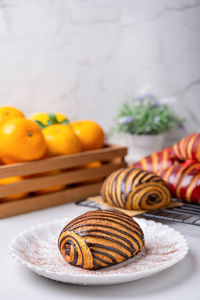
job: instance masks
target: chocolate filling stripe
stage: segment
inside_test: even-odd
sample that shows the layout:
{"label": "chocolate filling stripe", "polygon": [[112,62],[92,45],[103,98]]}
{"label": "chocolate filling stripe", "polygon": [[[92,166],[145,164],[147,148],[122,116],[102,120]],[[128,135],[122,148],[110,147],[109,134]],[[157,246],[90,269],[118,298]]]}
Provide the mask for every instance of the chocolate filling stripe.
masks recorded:
{"label": "chocolate filling stripe", "polygon": [[[128,223],[129,225],[134,227],[135,228],[140,229],[139,225],[130,217],[125,215],[126,214],[120,213],[120,216],[118,212],[113,212],[115,211],[109,212],[109,211],[105,213],[103,214],[105,215],[99,214],[94,214],[95,217],[99,215],[107,218],[109,216],[124,222]],[[93,215],[92,213],[91,215]]]}
{"label": "chocolate filling stripe", "polygon": [[[102,268],[103,266],[95,261],[94,259],[93,262],[94,267],[99,268]],[[96,268],[94,268],[94,269],[95,269]]]}
{"label": "chocolate filling stripe", "polygon": [[138,223],[132,219],[133,218],[129,216],[124,214],[124,213],[121,212],[116,210],[117,211],[108,212],[110,211],[106,212],[106,216],[109,215],[113,216],[114,217],[118,217],[118,219],[129,222],[132,225],[139,227]]}
{"label": "chocolate filling stripe", "polygon": [[97,243],[92,243],[90,242],[91,247],[94,247],[107,250],[114,252],[125,258],[129,258],[129,256],[125,253],[113,247],[107,246]]}
{"label": "chocolate filling stripe", "polygon": [[120,169],[119,173],[117,173],[115,177],[112,179],[111,188],[111,193],[112,197],[111,199],[113,202],[114,205],[116,203],[114,203],[116,199],[116,202],[117,206],[121,206],[117,195],[117,183],[118,179],[121,174],[123,170],[124,169]]}
{"label": "chocolate filling stripe", "polygon": [[[113,201],[111,197],[110,196],[112,192],[112,180],[110,180],[107,179],[104,184],[105,200],[106,202],[108,198],[110,202],[112,205],[113,203]],[[111,178],[115,177],[113,176],[115,175],[111,175]],[[110,179],[110,177],[108,178]]]}
{"label": "chocolate filling stripe", "polygon": [[80,221],[86,219],[89,215],[89,217],[93,217],[91,216],[95,217],[99,215],[101,216],[106,214],[104,214],[104,211],[103,211],[100,210],[96,211],[92,211],[79,216],[79,217],[74,218],[74,219],[67,224],[63,229],[63,230],[70,227],[73,224],[78,222],[76,221]]}
{"label": "chocolate filling stripe", "polygon": [[[71,223],[73,224],[69,224],[62,230],[71,230],[71,227],[79,223],[85,222],[86,224],[88,220],[104,220],[109,221],[116,224],[121,225],[122,225],[126,228],[130,230],[130,227],[127,227],[127,225],[130,225],[132,229],[133,228],[141,232],[141,229],[139,228],[137,223],[126,220],[128,219],[124,220],[123,218],[117,216],[107,215],[98,215],[94,216],[90,215],[92,216],[86,217],[86,216],[81,218],[75,222]],[[120,222],[117,222],[118,221]]]}
{"label": "chocolate filling stripe", "polygon": [[133,170],[137,173],[136,174],[132,179],[131,183],[130,183],[128,191],[127,190],[126,201],[127,201],[129,195],[133,188],[135,180],[136,180],[138,176],[139,176],[143,173],[145,172],[142,170]]}
{"label": "chocolate filling stripe", "polygon": [[122,178],[121,187],[121,195],[122,193],[124,197],[123,202],[123,206],[125,205],[126,201],[126,181],[127,181],[130,174],[132,174],[133,170],[131,168],[130,171],[129,169],[127,173],[126,171],[126,173],[123,179]]}
{"label": "chocolate filling stripe", "polygon": [[123,226],[123,227],[126,226],[126,228],[130,230],[133,229],[139,232],[140,233],[142,233],[142,231],[138,226],[133,223],[131,225],[128,221],[121,219],[116,219],[115,217],[111,216],[100,216],[96,217],[88,217],[68,226],[64,229],[65,231],[68,230],[72,230],[73,227],[79,224],[81,225],[82,223],[84,226],[84,222],[86,225],[88,221],[91,220],[95,222],[94,225],[98,225],[99,224],[95,221],[98,220],[105,221],[105,220],[109,222],[114,225],[114,224],[118,224],[120,226],[124,225]]}
{"label": "chocolate filling stripe", "polygon": [[113,209],[111,210],[107,210],[101,211],[101,214],[99,210],[98,212],[100,213],[96,213],[95,212],[94,210],[90,215],[94,215],[95,216],[96,214],[98,215],[102,215],[102,213],[105,215],[111,215],[115,216],[119,218],[122,218],[122,220],[126,220],[125,219],[133,224],[137,225],[139,228],[139,225],[129,216],[120,211],[118,211]]}
{"label": "chocolate filling stripe", "polygon": [[98,238],[103,240],[107,240],[117,244],[122,247],[126,249],[127,250],[132,253],[133,251],[133,249],[127,246],[121,242],[115,239],[111,238],[101,235],[89,234],[89,236],[86,232],[85,234],[82,235],[82,234],[79,236],[86,238]]}
{"label": "chocolate filling stripe", "polygon": [[[145,193],[144,193],[140,199],[140,201],[138,203],[140,208],[144,208],[144,206],[142,205],[142,201],[145,197],[146,198],[145,203],[145,207],[148,207],[148,200],[149,200],[147,195],[148,195],[150,191],[149,191]],[[167,202],[168,197],[164,198],[165,197],[161,198],[161,196],[157,194],[156,195],[160,197],[158,199],[157,197],[156,203],[161,203],[159,202],[167,203],[168,201]],[[153,203],[151,203],[150,206],[155,204],[155,202]],[[154,193],[155,195],[155,192]]]}
{"label": "chocolate filling stripe", "polygon": [[136,194],[145,189],[150,187],[155,188],[155,190],[152,192],[156,192],[156,189],[158,189],[159,191],[164,193],[165,195],[166,193],[166,189],[167,189],[164,185],[158,184],[153,184],[153,183],[152,181],[150,185],[149,183],[146,187],[144,186],[142,187],[137,189],[133,195],[133,199],[134,198]]}
{"label": "chocolate filling stripe", "polygon": [[140,175],[144,174],[145,176],[146,172],[147,171],[135,169],[134,168],[133,173],[135,173],[134,177],[133,177],[131,182],[132,184],[133,186],[136,180],[137,180]]}
{"label": "chocolate filling stripe", "polygon": [[[108,190],[108,194],[109,196],[112,192],[113,179],[117,176],[118,176],[118,174],[122,171],[120,170],[119,170],[115,172],[110,176],[112,177],[112,181],[107,181],[106,179],[105,191],[105,193],[106,195]],[[114,199],[110,198],[111,203],[114,204],[113,200]]]}
{"label": "chocolate filling stripe", "polygon": [[76,245],[75,244],[72,240],[68,239],[67,241],[68,242],[64,244],[66,245],[68,243],[73,246],[74,250],[74,257],[72,263],[72,264],[76,264],[78,259],[78,253],[76,249]]}
{"label": "chocolate filling stripe", "polygon": [[132,183],[134,183],[134,182],[138,177],[139,176],[144,173],[147,173],[143,170],[136,169],[132,169],[132,174],[133,172],[134,176],[132,179]]}
{"label": "chocolate filling stripe", "polygon": [[[124,234],[125,235],[126,235],[132,239],[138,246],[139,248],[141,243],[142,245],[144,242],[144,236],[143,234],[139,235],[137,232],[133,231],[134,235],[138,236],[137,237],[137,239],[135,238],[136,237],[127,232],[119,229],[119,228],[114,227],[110,226],[106,226],[106,229],[108,228]],[[73,231],[78,234],[80,233],[77,233],[81,231],[75,230],[82,227],[78,226],[73,229]],[[100,227],[105,228],[105,225],[100,225],[102,224],[98,225],[98,227]],[[92,226],[95,224],[87,224],[87,226]],[[86,229],[85,231],[87,231]]]}
{"label": "chocolate filling stripe", "polygon": [[[58,245],[60,249],[62,245],[62,244],[66,239],[66,235],[61,239],[60,237],[58,240]],[[62,233],[63,233],[63,232],[62,231]]]}
{"label": "chocolate filling stripe", "polygon": [[[84,258],[82,250],[80,245],[76,239],[68,234],[64,237],[67,239],[69,238],[70,239],[74,240],[76,244],[77,244],[80,251],[82,257],[82,261],[81,265],[83,268],[84,264]],[[76,251],[76,246],[75,249]]]}
{"label": "chocolate filling stripe", "polygon": [[162,184],[163,180],[162,180],[155,175],[153,175],[144,181],[146,182],[144,183],[153,181],[156,182],[161,182]]}
{"label": "chocolate filling stripe", "polygon": [[93,254],[93,257],[94,259],[99,261],[103,263],[108,265],[113,264],[107,261],[95,254]]}
{"label": "chocolate filling stripe", "polygon": [[114,237],[118,238],[122,240],[128,244],[129,244],[131,248],[134,248],[134,245],[127,239],[119,235],[109,231],[105,230],[93,229],[89,229],[91,230],[87,230],[80,232],[74,232],[80,235],[81,237],[84,236],[89,235],[89,234],[94,232],[103,233],[111,236]]}
{"label": "chocolate filling stripe", "polygon": [[139,179],[137,184],[134,186],[137,186],[141,184],[142,183],[144,183],[148,181],[144,179],[149,176],[150,176],[150,173],[146,172],[144,172],[144,175]]}
{"label": "chocolate filling stripe", "polygon": [[[134,244],[135,242],[137,246],[140,247],[144,244],[144,235],[140,236],[136,233],[135,232],[131,234],[133,235],[127,233],[125,234],[124,231],[120,230],[116,230],[119,232],[123,233],[128,236],[131,239],[134,246],[135,248],[135,244]],[[79,231],[80,233],[80,230]]]}
{"label": "chocolate filling stripe", "polygon": [[[133,233],[139,236],[139,237],[143,237],[144,235],[141,229],[134,228],[130,228],[122,224],[119,226],[115,226],[115,224],[110,224],[105,226],[104,224],[89,223],[84,223],[83,221],[80,223],[74,224],[74,226],[68,230],[66,231],[73,231],[77,229],[77,228],[81,228],[89,226],[91,227],[92,225],[93,229],[98,229],[98,227],[102,227],[106,229],[105,230],[108,228],[119,231],[119,232],[123,233],[124,231],[123,228],[127,229],[127,234]],[[93,217],[91,220],[93,221]]]}
{"label": "chocolate filling stripe", "polygon": [[157,204],[161,202],[163,202],[159,196],[158,198],[158,194],[152,193],[147,197],[146,202],[146,204],[150,206],[153,205]]}
{"label": "chocolate filling stripe", "polygon": [[[135,232],[138,234],[142,234],[143,236],[142,230],[138,228],[133,225],[130,227],[123,223],[118,223],[120,222],[115,221],[115,217],[114,220],[109,217],[110,218],[106,218],[106,220],[111,222],[112,223],[119,225],[121,228],[121,225],[124,229],[125,228],[130,231]],[[82,226],[87,225],[87,221],[91,220],[96,221],[96,220],[105,221],[105,218],[101,217],[98,217],[94,219],[92,216],[91,218],[87,218],[82,220],[82,222],[81,222],[77,222],[71,226],[70,227],[71,227],[73,228],[67,228],[63,230],[67,230],[71,231],[75,228],[73,227],[72,226],[78,225],[78,223],[81,227],[81,224],[79,224],[83,222]],[[91,225],[95,226],[93,225],[99,226],[99,224],[92,223],[94,224]]]}
{"label": "chocolate filling stripe", "polygon": [[114,257],[110,254],[106,252],[101,251],[96,249],[90,248],[91,253],[93,254],[97,253],[95,254],[99,254],[102,255],[111,259],[113,263],[117,263],[117,260],[114,258],[116,257]]}

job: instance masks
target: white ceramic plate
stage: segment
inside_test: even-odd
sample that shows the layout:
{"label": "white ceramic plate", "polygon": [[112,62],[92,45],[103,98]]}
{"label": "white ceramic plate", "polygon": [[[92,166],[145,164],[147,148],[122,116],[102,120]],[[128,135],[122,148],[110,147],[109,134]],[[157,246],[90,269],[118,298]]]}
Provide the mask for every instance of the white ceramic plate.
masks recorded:
{"label": "white ceramic plate", "polygon": [[73,266],[65,262],[60,253],[57,246],[57,240],[61,229],[71,220],[67,219],[57,220],[45,224],[41,224],[35,227],[21,233],[14,238],[11,242],[9,249],[10,254],[19,262],[38,274],[51,279],[67,283],[86,285],[107,285],[128,282],[143,278],[159,272],[166,269],[182,260],[186,255],[188,251],[187,242],[181,234],[168,226],[157,222],[134,218],[140,225],[144,232],[146,245],[139,254],[117,265],[102,269],[93,271],[89,270],[84,270],[78,267]]}

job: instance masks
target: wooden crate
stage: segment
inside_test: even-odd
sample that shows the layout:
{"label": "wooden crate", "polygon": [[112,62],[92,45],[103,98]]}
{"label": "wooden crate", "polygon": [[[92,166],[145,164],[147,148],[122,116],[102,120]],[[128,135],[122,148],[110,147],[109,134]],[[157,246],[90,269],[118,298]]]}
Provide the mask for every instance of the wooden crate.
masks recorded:
{"label": "wooden crate", "polygon": [[[58,205],[83,199],[90,196],[98,195],[104,178],[114,171],[126,165],[124,158],[127,153],[127,147],[108,145],[103,148],[98,150],[89,151],[71,155],[61,156],[31,162],[0,166],[0,178],[15,176],[26,176],[22,181],[10,184],[0,185],[0,199],[6,196],[21,193],[28,192],[29,196],[25,198],[12,201],[10,200],[0,200],[0,218],[2,218],[45,208]],[[55,192],[48,193],[41,195],[34,195],[34,191],[62,184],[66,185],[66,189]],[[40,174],[46,172],[53,171],[56,170],[61,170],[62,172],[58,174],[48,175],[44,175],[34,178],[28,175]],[[93,168],[83,168],[82,165],[96,161],[101,161],[101,166]]]}

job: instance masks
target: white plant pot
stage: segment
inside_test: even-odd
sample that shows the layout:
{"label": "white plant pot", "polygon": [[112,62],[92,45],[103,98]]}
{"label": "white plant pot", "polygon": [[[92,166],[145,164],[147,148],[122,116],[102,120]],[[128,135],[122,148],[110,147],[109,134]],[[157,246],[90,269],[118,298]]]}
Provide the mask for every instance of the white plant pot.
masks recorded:
{"label": "white plant pot", "polygon": [[128,155],[126,156],[126,160],[128,164],[131,164],[152,153],[165,148],[166,147],[171,146],[177,141],[181,138],[182,138],[184,134],[183,133],[180,129],[175,129],[169,131],[162,134],[148,135],[138,135],[128,134],[126,133],[122,134],[116,133],[109,137],[108,142],[111,144],[113,144],[125,146],[128,148]]}

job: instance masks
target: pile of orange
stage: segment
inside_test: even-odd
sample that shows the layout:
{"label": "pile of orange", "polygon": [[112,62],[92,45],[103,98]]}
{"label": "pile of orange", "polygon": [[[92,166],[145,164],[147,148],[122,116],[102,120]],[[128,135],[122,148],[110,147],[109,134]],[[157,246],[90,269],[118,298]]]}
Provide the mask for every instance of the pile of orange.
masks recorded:
{"label": "pile of orange", "polygon": [[[11,164],[32,161],[49,157],[61,155],[66,155],[102,148],[104,145],[105,135],[100,125],[93,121],[89,120],[85,120],[70,122],[65,115],[56,113],[55,114],[39,113],[34,114],[27,118],[25,116],[21,111],[13,107],[0,107],[0,161],[4,164]],[[7,183],[14,183],[23,179],[19,176],[16,177],[4,178],[0,180],[0,185]],[[21,195],[14,195],[9,199],[14,199]]]}

